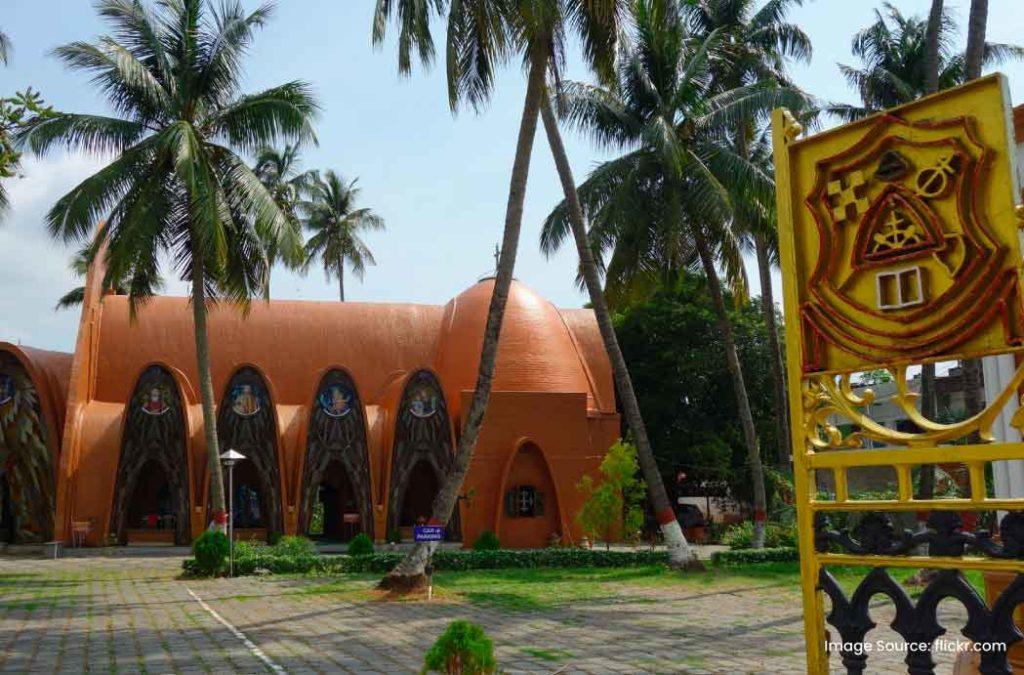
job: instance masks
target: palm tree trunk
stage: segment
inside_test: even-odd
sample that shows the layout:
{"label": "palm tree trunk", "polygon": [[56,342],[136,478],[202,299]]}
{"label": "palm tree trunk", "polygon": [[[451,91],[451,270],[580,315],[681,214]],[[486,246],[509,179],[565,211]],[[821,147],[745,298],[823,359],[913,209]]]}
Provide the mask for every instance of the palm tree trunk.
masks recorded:
{"label": "palm tree trunk", "polygon": [[620,348],[602,288],[600,276],[588,239],[584,218],[574,178],[560,133],[549,95],[545,92],[542,97],[541,116],[568,207],[569,217],[586,285],[602,338],[612,366],[613,376],[629,429],[633,432],[641,469],[655,514],[668,549],[670,565],[681,568],[691,560],[690,549],[680,526],[657,465],[625,359]]}
{"label": "palm tree trunk", "polygon": [[[939,52],[941,24],[944,4],[943,0],[932,0],[926,32],[925,52],[926,84],[926,94],[936,93],[939,89]],[[934,363],[922,364],[920,395],[922,416],[934,421],[937,416],[937,404],[935,382],[936,372]],[[934,496],[935,465],[925,464],[920,467],[919,499],[930,499]],[[921,515],[920,529],[926,529],[926,514]]]}
{"label": "palm tree trunk", "polygon": [[754,532],[752,547],[756,549],[764,548],[765,522],[767,518],[767,503],[763,470],[755,427],[732,329],[711,251],[704,234],[697,225],[693,232],[696,245],[708,282],[709,291],[717,314],[719,330],[722,334],[726,354],[727,364],[733,383],[741,424],[748,453],[748,462],[753,484],[754,508]]}
{"label": "palm tree trunk", "polygon": [[987,25],[988,5],[988,0],[972,0],[969,17],[965,69],[965,74],[968,81],[980,77],[984,58]]}
{"label": "palm tree trunk", "polygon": [[[502,322],[513,276],[521,225],[532,150],[536,134],[538,113],[544,88],[546,55],[538,43],[531,51],[531,64],[510,184],[501,250],[483,338],[476,386],[459,442],[452,471],[444,480],[433,503],[431,524],[447,524],[456,506],[458,495],[471,463],[491,392]],[[425,567],[437,544],[432,543],[417,543],[410,552],[381,582],[379,587],[386,590],[406,591],[420,587],[426,582]]]}
{"label": "palm tree trunk", "polygon": [[[969,18],[965,70],[967,81],[980,77],[984,55],[986,36],[988,5],[988,0],[972,0]],[[984,405],[980,392],[982,385],[981,363],[979,359],[969,359],[962,362],[962,368],[965,390],[964,400],[967,418],[975,415],[981,411]],[[977,441],[977,434],[972,437]]]}
{"label": "palm tree trunk", "polygon": [[344,281],[344,256],[339,255],[337,266],[337,272],[339,292],[339,302],[345,302]]}
{"label": "palm tree trunk", "polygon": [[776,412],[776,428],[779,450],[779,466],[784,472],[789,470],[791,461],[790,444],[788,400],[786,396],[785,375],[781,345],[776,317],[768,242],[762,234],[755,234],[755,245],[761,289],[761,308],[768,336]]}
{"label": "palm tree trunk", "polygon": [[[937,416],[936,379],[936,369],[934,363],[922,364],[921,383],[921,414],[929,420],[935,420]],[[918,499],[930,499],[934,496],[935,465],[931,464],[921,465],[920,486]]]}
{"label": "palm tree trunk", "polygon": [[932,0],[926,31],[925,50],[925,87],[926,93],[934,93],[938,91],[939,85],[939,70],[938,66],[939,52],[939,36],[941,28],[944,0]]}
{"label": "palm tree trunk", "polygon": [[204,427],[207,451],[208,471],[210,476],[209,495],[213,521],[218,529],[222,529],[226,523],[225,499],[222,472],[221,473],[213,387],[209,355],[203,260],[196,252],[197,247],[193,247],[193,307],[197,361]]}

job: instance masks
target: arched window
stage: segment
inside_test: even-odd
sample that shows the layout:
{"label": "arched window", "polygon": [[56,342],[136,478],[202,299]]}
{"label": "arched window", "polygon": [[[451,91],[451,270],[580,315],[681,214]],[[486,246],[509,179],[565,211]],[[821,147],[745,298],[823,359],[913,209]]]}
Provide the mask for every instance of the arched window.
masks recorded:
{"label": "arched window", "polygon": [[189,544],[189,491],[184,416],[178,388],[171,374],[161,367],[155,365],[146,369],[138,379],[127,409],[127,416],[119,461],[110,528],[121,543],[166,541],[180,545]]}
{"label": "arched window", "polygon": [[[278,533],[283,532],[281,506],[281,485],[278,458],[277,435],[273,405],[265,381],[254,368],[245,367],[236,372],[229,382],[218,415],[218,433],[221,452],[233,449],[247,457],[234,467],[234,526],[236,530],[251,530],[255,532]],[[228,479],[225,471],[224,486],[228,490]],[[239,532],[239,538],[249,538],[245,532]],[[226,495],[226,505],[231,497]]]}
{"label": "arched window", "polygon": [[503,545],[510,548],[531,548],[547,546],[561,538],[562,530],[559,513],[557,493],[546,459],[538,446],[533,443],[525,443],[516,450],[505,483],[504,501],[499,528],[499,535]]}
{"label": "arched window", "polygon": [[38,393],[32,379],[18,360],[8,352],[0,352],[0,541],[23,543],[43,542],[52,538],[55,507],[54,462],[48,445],[47,428],[40,406]]}
{"label": "arched window", "polygon": [[319,384],[311,411],[302,486],[303,492],[300,530],[312,536],[346,540],[360,531],[373,537],[373,523],[370,493],[370,479],[363,406],[351,378],[344,371],[334,370],[326,374]]}
{"label": "arched window", "polygon": [[[413,525],[425,523],[430,517],[433,501],[441,484],[453,468],[453,452],[449,418],[443,392],[435,377],[427,371],[418,371],[409,380],[403,393],[397,416],[393,450],[389,494],[388,537],[410,538]],[[458,508],[456,508],[446,530],[447,540],[461,539]]]}

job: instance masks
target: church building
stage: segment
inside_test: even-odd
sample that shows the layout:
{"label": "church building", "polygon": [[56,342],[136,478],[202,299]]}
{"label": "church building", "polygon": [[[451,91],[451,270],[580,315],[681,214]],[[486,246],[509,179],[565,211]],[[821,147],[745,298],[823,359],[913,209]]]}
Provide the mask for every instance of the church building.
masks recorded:
{"label": "church building", "polygon": [[[378,542],[411,539],[413,525],[426,521],[441,480],[449,472],[472,395],[493,279],[483,279],[444,305],[256,300],[247,316],[233,306],[219,305],[209,315],[209,339],[221,453],[231,448],[247,457],[234,467],[234,524],[241,538],[264,539],[287,533],[343,542],[362,531]],[[74,353],[66,354],[0,342],[0,542],[79,541],[90,546],[135,543],[189,544],[210,522],[207,465],[191,308],[186,298],[159,296],[144,304],[132,321],[126,296],[101,293],[101,270],[90,270]],[[484,531],[494,531],[507,548],[579,542],[580,477],[595,473],[604,454],[620,433],[611,372],[593,313],[585,309],[561,310],[516,281],[507,304],[493,391],[471,468],[445,536],[468,546]]]}

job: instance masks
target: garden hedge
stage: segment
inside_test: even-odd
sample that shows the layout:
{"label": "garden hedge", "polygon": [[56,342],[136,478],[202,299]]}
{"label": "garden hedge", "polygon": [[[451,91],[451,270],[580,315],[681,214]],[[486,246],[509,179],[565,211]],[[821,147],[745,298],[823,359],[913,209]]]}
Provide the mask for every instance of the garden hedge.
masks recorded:
{"label": "garden hedge", "polygon": [[[454,571],[486,569],[573,568],[578,567],[629,567],[654,565],[668,563],[667,553],[663,551],[609,551],[567,548],[549,548],[545,549],[476,551],[470,550],[439,550],[432,556],[435,570]],[[385,573],[393,568],[405,555],[401,552],[381,552],[360,556],[325,556],[291,550],[283,552],[272,546],[237,547],[234,567],[236,575],[250,575],[261,569],[274,574],[291,573],[317,573],[328,574],[368,572]],[[193,558],[183,561],[184,571],[191,576],[203,574]]]}
{"label": "garden hedge", "polygon": [[776,548],[752,549],[742,549],[713,552],[711,559],[712,565],[722,567],[750,564],[772,562],[794,562],[799,560],[798,550],[793,547],[780,547]]}

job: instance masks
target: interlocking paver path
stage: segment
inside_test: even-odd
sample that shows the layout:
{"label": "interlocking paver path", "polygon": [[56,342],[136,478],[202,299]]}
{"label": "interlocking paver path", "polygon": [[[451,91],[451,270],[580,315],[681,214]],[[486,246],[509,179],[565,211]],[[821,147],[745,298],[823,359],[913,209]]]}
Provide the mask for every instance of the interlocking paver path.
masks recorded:
{"label": "interlocking paver path", "polygon": [[[796,587],[767,580],[648,586],[617,583],[607,596],[567,605],[514,609],[483,597],[445,596],[434,602],[382,602],[369,597],[370,581],[268,577],[209,580],[179,580],[180,559],[87,559],[35,560],[0,558],[0,670],[7,672],[268,672],[272,665],[291,673],[319,672],[408,673],[417,671],[428,648],[451,619],[464,618],[480,623],[495,640],[498,660],[505,672],[582,673],[803,673],[801,608]],[[871,658],[870,672],[902,672],[899,654]],[[963,624],[963,611],[944,605],[944,622],[953,636]],[[249,640],[249,645],[200,604],[195,596]],[[892,618],[887,607],[879,607],[876,622],[884,628]],[[950,672],[953,655],[942,654],[938,672]],[[876,639],[899,639],[886,627],[871,635]],[[256,647],[268,660],[259,659],[250,647]]]}

